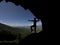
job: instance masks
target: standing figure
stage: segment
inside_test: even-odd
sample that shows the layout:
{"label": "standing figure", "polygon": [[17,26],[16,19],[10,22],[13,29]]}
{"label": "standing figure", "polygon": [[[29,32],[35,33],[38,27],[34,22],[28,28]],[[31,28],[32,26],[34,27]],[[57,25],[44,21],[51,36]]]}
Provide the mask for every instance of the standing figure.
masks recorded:
{"label": "standing figure", "polygon": [[32,33],[33,29],[32,30],[33,26],[36,34],[36,24],[39,20],[40,19],[36,20],[36,18],[33,19],[35,20],[29,20],[27,21],[32,21],[33,23],[33,25],[31,27],[31,31]]}

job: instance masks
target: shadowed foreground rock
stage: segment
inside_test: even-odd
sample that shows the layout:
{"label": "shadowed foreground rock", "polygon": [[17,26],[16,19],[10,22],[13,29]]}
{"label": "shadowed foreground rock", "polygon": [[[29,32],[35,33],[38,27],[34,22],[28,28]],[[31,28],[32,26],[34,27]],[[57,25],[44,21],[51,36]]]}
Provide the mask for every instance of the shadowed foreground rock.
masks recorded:
{"label": "shadowed foreground rock", "polygon": [[21,44],[47,44],[47,42],[48,38],[46,33],[42,32],[38,33],[32,34],[26,37],[26,38],[21,41]]}

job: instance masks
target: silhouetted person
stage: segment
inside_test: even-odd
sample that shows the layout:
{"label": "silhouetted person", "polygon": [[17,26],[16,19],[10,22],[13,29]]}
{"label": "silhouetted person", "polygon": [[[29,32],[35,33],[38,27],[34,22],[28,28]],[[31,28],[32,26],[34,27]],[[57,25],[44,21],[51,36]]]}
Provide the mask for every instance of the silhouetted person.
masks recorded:
{"label": "silhouetted person", "polygon": [[31,31],[32,33],[33,29],[32,30],[33,26],[36,34],[36,24],[39,20],[40,19],[36,20],[36,18],[33,19],[35,20],[29,20],[27,21],[32,21],[33,23],[33,25],[31,27]]}

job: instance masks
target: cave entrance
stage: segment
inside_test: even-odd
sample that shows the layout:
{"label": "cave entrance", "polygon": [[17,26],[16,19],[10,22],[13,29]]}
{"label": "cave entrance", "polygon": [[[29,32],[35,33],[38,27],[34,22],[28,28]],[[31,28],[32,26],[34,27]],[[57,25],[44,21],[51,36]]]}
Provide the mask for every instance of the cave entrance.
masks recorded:
{"label": "cave entrance", "polygon": [[[3,2],[0,2],[0,23],[4,23],[3,24],[14,28],[14,30],[9,29],[11,30],[8,31],[12,31],[12,33],[16,34],[16,32],[21,33],[23,35],[21,37],[23,38],[30,34],[31,34],[31,29],[30,26],[33,25],[33,22],[30,22],[27,20],[31,19],[32,21],[35,17],[36,18],[32,12],[28,9],[25,10],[22,6],[18,5],[20,6],[17,6],[11,2],[7,2],[6,4],[5,0],[1,1]],[[36,30],[38,34],[41,30],[42,32],[42,21],[40,19],[39,22],[37,22],[36,26],[37,24],[37,29]],[[4,30],[8,30],[6,26],[6,29]],[[32,31],[33,34],[35,32],[33,31]],[[32,28],[33,30],[35,29],[33,28]]]}

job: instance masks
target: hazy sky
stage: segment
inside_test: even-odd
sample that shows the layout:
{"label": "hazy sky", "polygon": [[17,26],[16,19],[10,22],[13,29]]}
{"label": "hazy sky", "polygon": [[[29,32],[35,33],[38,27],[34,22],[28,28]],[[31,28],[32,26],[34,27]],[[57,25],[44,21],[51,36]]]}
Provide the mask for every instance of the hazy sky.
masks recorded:
{"label": "hazy sky", "polygon": [[[30,25],[28,26],[32,25],[32,22],[27,21],[30,19],[33,19],[35,17],[32,12],[31,13],[28,8],[26,11],[24,8],[20,6],[16,6],[16,5],[10,2],[6,3],[7,2],[4,1],[0,2],[0,23],[2,23],[12,26],[26,26]],[[37,24],[37,25],[41,25],[42,24],[40,20]]]}

